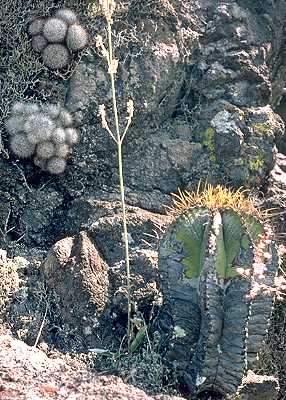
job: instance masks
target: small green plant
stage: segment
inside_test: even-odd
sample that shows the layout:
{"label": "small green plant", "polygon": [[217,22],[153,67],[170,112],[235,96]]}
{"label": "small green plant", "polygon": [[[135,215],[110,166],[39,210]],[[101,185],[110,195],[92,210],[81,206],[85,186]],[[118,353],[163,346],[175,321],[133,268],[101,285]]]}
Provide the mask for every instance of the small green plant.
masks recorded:
{"label": "small green plant", "polygon": [[97,36],[96,46],[106,60],[108,65],[108,70],[110,78],[112,93],[112,103],[115,128],[115,133],[113,133],[107,121],[105,105],[100,105],[99,110],[99,114],[101,118],[102,125],[107,131],[116,144],[117,145],[118,159],[119,182],[120,188],[123,219],[123,233],[125,249],[125,258],[127,281],[128,318],[127,327],[127,340],[128,352],[130,352],[131,340],[131,293],[130,276],[129,253],[129,249],[127,223],[126,212],[124,186],[122,154],[122,148],[123,142],[132,120],[134,110],[133,107],[133,101],[129,100],[127,103],[127,122],[124,131],[120,132],[119,120],[116,95],[115,82],[115,77],[118,65],[118,61],[113,56],[112,29],[113,15],[116,5],[114,0],[101,0],[100,3],[102,11],[107,23],[108,35],[108,51],[105,47],[101,36]]}

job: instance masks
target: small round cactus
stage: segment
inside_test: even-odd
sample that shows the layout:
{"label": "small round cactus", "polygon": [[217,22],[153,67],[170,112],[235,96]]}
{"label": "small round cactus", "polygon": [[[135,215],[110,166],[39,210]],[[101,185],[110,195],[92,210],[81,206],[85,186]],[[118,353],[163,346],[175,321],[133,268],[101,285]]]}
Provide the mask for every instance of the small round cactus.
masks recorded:
{"label": "small round cactus", "polygon": [[17,133],[22,131],[23,125],[24,118],[20,115],[18,116],[13,116],[6,120],[4,124],[6,130],[10,135],[14,135]]}
{"label": "small round cactus", "polygon": [[[10,136],[10,146],[13,153],[20,158],[32,158],[36,166],[53,174],[59,174],[63,173],[66,167],[66,160],[72,151],[72,146],[77,140],[78,136],[76,130],[71,127],[72,117],[68,112],[57,104],[45,104],[40,107],[35,103],[22,102],[17,102],[13,105],[11,115],[5,122],[5,127]],[[68,124],[69,128],[64,127]]]}
{"label": "small round cactus", "polygon": [[85,29],[80,24],[76,15],[72,10],[66,9],[61,9],[56,12],[55,16],[44,18],[39,18],[31,22],[31,23],[28,29],[29,34],[32,38],[32,48],[37,52],[41,54],[43,62],[47,67],[53,70],[62,69],[68,66],[71,59],[71,54],[83,49],[88,44],[88,35]]}
{"label": "small round cactus", "polygon": [[56,155],[60,158],[66,158],[70,152],[70,145],[69,147],[66,143],[62,144],[56,145],[56,149],[55,151]]}
{"label": "small round cactus", "polygon": [[55,70],[56,69],[60,69],[65,67],[68,65],[70,58],[70,54],[67,48],[64,46],[60,44],[49,44],[44,50],[42,54],[43,61],[45,65],[51,69]]}
{"label": "small round cactus", "polygon": [[39,143],[37,146],[36,153],[38,158],[43,159],[43,160],[48,159],[55,155],[55,147],[52,142],[47,141],[45,142]]}
{"label": "small round cactus", "polygon": [[63,173],[66,167],[66,163],[65,159],[57,157],[52,157],[47,163],[47,171],[51,173],[52,174],[59,174]]}
{"label": "small round cactus", "polygon": [[51,119],[56,119],[58,118],[61,111],[59,104],[48,104],[45,108],[45,112],[48,114]]}
{"label": "small round cactus", "polygon": [[20,114],[20,115],[26,112],[26,108],[25,103],[24,103],[20,101],[16,101],[13,105],[11,110],[12,114]]}
{"label": "small round cactus", "polygon": [[32,36],[38,35],[42,32],[45,20],[44,18],[36,18],[36,19],[32,21],[29,25],[28,30],[29,35]]}
{"label": "small round cactus", "polygon": [[33,103],[26,103],[28,102],[22,104],[26,105],[25,106],[25,113],[27,114],[31,114],[38,113],[40,109],[38,105],[39,104]]}
{"label": "small round cactus", "polygon": [[68,9],[61,9],[56,12],[56,17],[57,17],[61,19],[66,22],[66,23],[70,25],[75,23],[79,20],[78,19],[76,15],[72,10]]}
{"label": "small round cactus", "polygon": [[60,113],[60,119],[64,127],[68,127],[72,126],[73,122],[73,118],[72,118],[71,114],[64,110]]}
{"label": "small round cactus", "polygon": [[66,140],[68,144],[72,145],[76,143],[77,143],[78,139],[78,135],[76,130],[73,128],[67,128],[65,131],[66,136]]}
{"label": "small round cactus", "polygon": [[88,35],[86,31],[81,25],[77,24],[72,24],[74,25],[69,26],[67,34],[66,42],[68,47],[70,51],[78,51],[83,49],[87,45],[88,41]]}
{"label": "small round cactus", "polygon": [[22,133],[20,133],[12,137],[10,144],[11,148],[15,155],[16,155],[21,158],[27,158],[31,157],[34,152],[35,148],[35,145],[31,144],[27,139],[26,135]]}
{"label": "small round cactus", "polygon": [[47,19],[44,24],[43,30],[43,34],[46,40],[51,43],[60,43],[64,41],[66,35],[67,29],[68,28],[66,23],[61,19],[54,17]]}
{"label": "small round cactus", "polygon": [[52,142],[56,144],[61,144],[65,142],[66,138],[66,131],[62,128],[56,128],[53,132],[51,138]]}
{"label": "small round cactus", "polygon": [[24,130],[27,134],[27,137],[30,143],[36,144],[48,140],[51,136],[53,131],[56,127],[55,124],[49,117],[42,113],[33,114],[28,117],[24,125]]}
{"label": "small round cactus", "polygon": [[41,35],[37,35],[33,37],[32,42],[32,47],[36,52],[40,53],[44,50],[48,43],[46,39]]}

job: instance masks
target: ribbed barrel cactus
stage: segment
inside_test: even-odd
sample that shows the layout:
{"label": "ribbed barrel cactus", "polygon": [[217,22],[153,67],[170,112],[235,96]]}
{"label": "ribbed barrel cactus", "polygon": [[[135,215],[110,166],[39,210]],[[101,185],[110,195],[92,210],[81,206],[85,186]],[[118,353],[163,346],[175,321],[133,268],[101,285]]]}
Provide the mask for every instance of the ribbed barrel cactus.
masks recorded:
{"label": "ribbed barrel cactus", "polygon": [[192,194],[187,192],[175,195],[175,204],[176,214],[174,220],[167,229],[159,247],[159,267],[162,278],[162,290],[164,298],[163,311],[160,320],[160,325],[166,339],[167,356],[176,366],[179,374],[193,396],[208,393],[224,396],[232,395],[236,392],[247,369],[253,366],[265,335],[272,307],[274,282],[278,261],[272,230],[265,217],[241,191],[234,192],[221,187],[209,188],[201,193]]}

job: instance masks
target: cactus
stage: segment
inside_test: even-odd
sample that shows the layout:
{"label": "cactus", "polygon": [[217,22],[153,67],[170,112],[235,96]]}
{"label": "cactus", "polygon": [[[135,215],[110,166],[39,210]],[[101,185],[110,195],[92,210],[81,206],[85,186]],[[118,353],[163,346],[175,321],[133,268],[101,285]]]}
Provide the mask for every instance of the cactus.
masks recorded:
{"label": "cactus", "polygon": [[32,42],[32,46],[33,50],[39,53],[41,53],[46,47],[48,43],[46,39],[41,35],[37,35],[33,37]]}
{"label": "cactus", "polygon": [[31,143],[36,144],[48,140],[51,136],[53,131],[56,127],[54,122],[47,116],[43,113],[36,113],[38,114],[33,114],[28,117],[24,125],[24,130],[27,134],[27,138]]}
{"label": "cactus", "polygon": [[[271,311],[273,296],[271,289],[274,282],[278,261],[271,228],[264,220],[266,216],[254,207],[253,202],[245,198],[241,191],[234,192],[220,187],[214,188],[210,187],[201,194],[181,193],[176,196],[175,204],[176,208],[175,219],[166,231],[159,248],[159,267],[162,277],[162,289],[164,297],[164,305],[160,324],[167,340],[167,352],[169,359],[177,362],[179,373],[193,395],[210,391],[225,396],[235,393],[242,380],[247,367],[252,367],[257,353],[263,341]],[[175,335],[178,330],[184,334]]]}
{"label": "cactus", "polygon": [[31,22],[28,28],[29,35],[32,37],[32,48],[37,52],[41,54],[43,62],[48,68],[55,70],[65,68],[71,60],[71,53],[81,50],[88,44],[88,35],[86,30],[81,26],[75,13],[68,9],[61,9],[56,12],[55,16],[44,18],[39,18]]}
{"label": "cactus", "polygon": [[36,19],[32,21],[29,25],[28,30],[29,35],[32,36],[38,35],[42,33],[43,28],[45,20],[44,18],[36,18]]}
{"label": "cactus", "polygon": [[63,173],[66,167],[66,163],[65,159],[56,157],[52,157],[47,163],[47,171],[51,173],[52,174],[59,174]]}
{"label": "cactus", "polygon": [[11,138],[10,144],[11,148],[15,155],[19,156],[21,158],[29,158],[33,154],[35,149],[35,145],[32,144],[27,140],[26,135],[21,133],[16,135]]}
{"label": "cactus", "polygon": [[61,122],[64,127],[71,127],[73,123],[73,119],[71,115],[71,114],[64,110],[62,110],[60,114],[60,118]]}
{"label": "cactus", "polygon": [[22,115],[26,113],[26,104],[21,101],[17,101],[13,104],[11,112],[13,114],[17,114]]}
{"label": "cactus", "polygon": [[60,44],[49,44],[44,50],[42,54],[43,61],[45,65],[51,69],[55,70],[56,69],[60,69],[65,67],[68,65],[70,58],[70,54],[67,48],[64,46]]}
{"label": "cactus", "polygon": [[43,34],[47,41],[51,43],[60,43],[64,41],[66,34],[68,26],[67,25],[63,20],[55,17],[51,17],[53,18],[47,18],[44,24],[43,29]]}
{"label": "cactus", "polygon": [[74,24],[70,26],[69,26],[66,39],[67,46],[71,52],[81,50],[85,47],[86,47],[88,40],[88,36],[87,32],[83,27],[78,24]]}
{"label": "cactus", "polygon": [[56,152],[55,150],[56,155],[60,158],[66,158],[67,156],[70,152],[70,147],[66,144],[58,144],[60,145],[56,145]]}
{"label": "cactus", "polygon": [[[70,114],[58,104],[45,104],[40,107],[35,103],[31,103],[19,101],[13,105],[11,115],[5,122],[5,127],[10,137],[10,147],[14,154],[21,158],[33,158],[34,164],[43,170],[55,174],[61,174],[66,169],[66,159],[72,151],[72,145],[76,143],[78,138],[76,130],[70,127],[72,122],[72,118]],[[65,128],[68,124],[69,128]]]}
{"label": "cactus", "polygon": [[77,21],[78,20],[76,15],[72,10],[68,9],[61,9],[56,12],[56,17],[57,17],[61,19],[66,22],[66,23],[70,25],[76,23]]}
{"label": "cactus", "polygon": [[43,159],[43,160],[48,159],[55,155],[55,147],[52,142],[47,141],[45,142],[39,143],[37,146],[36,153],[38,158]]}
{"label": "cactus", "polygon": [[66,138],[66,131],[62,128],[58,128],[54,130],[51,137],[52,142],[56,144],[60,144],[65,142]]}
{"label": "cactus", "polygon": [[17,134],[17,133],[22,131],[24,118],[20,115],[18,116],[14,115],[16,116],[12,116],[5,121],[4,125],[6,130],[11,136]]}
{"label": "cactus", "polygon": [[51,119],[56,119],[58,118],[61,111],[61,108],[59,104],[47,104],[45,108],[45,113],[47,113]]}
{"label": "cactus", "polygon": [[67,128],[66,130],[65,128],[66,138],[66,142],[71,145],[76,144],[78,140],[78,136],[77,131],[73,128]]}

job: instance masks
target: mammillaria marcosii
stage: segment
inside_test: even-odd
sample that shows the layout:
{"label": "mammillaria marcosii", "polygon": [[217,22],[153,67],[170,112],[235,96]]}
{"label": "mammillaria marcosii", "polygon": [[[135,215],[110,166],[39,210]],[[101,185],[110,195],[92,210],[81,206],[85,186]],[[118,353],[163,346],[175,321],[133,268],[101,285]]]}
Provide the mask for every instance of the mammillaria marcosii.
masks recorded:
{"label": "mammillaria marcosii", "polygon": [[[11,116],[5,122],[5,127],[10,137],[10,145],[11,149],[15,155],[21,158],[33,158],[35,164],[42,169],[53,174],[61,174],[66,169],[66,159],[72,150],[72,145],[76,143],[78,136],[76,130],[70,127],[72,124],[72,116],[58,104],[46,104],[40,107],[35,103],[30,103],[24,102],[16,102],[12,108]],[[73,132],[73,141],[70,140],[71,132]],[[68,121],[68,129],[63,122]]]}
{"label": "mammillaria marcosii", "polygon": [[61,9],[56,12],[56,16],[64,21],[69,25],[75,24],[78,20],[77,16],[72,10],[68,9]]}
{"label": "mammillaria marcosii", "polygon": [[81,50],[88,44],[88,36],[87,32],[80,24],[76,15],[72,10],[66,9],[61,9],[56,12],[55,16],[44,18],[38,18],[31,22],[28,29],[29,34],[32,39],[32,46],[35,51],[42,54],[42,58],[45,65],[49,68],[54,70],[63,68],[67,66],[71,59],[71,53]]}
{"label": "mammillaria marcosii", "polygon": [[42,56],[44,64],[48,67],[53,70],[63,68],[67,66],[70,60],[70,54],[68,50],[64,45],[60,44],[48,44],[44,49],[42,53]]}
{"label": "mammillaria marcosii", "polygon": [[263,341],[272,307],[274,281],[278,264],[278,259],[272,231],[262,212],[257,211],[252,202],[239,191],[235,192],[220,187],[210,188],[200,194],[182,193],[176,197],[177,214],[172,224],[168,227],[159,247],[159,267],[162,278],[162,288],[164,299],[164,305],[159,324],[166,339],[168,359],[177,364],[179,374],[193,395],[210,391],[221,396],[227,396],[236,392],[247,369],[252,367]]}
{"label": "mammillaria marcosii", "polygon": [[43,29],[43,35],[48,42],[53,43],[60,43],[64,41],[67,31],[68,26],[67,25],[62,19],[53,17],[51,18],[47,18],[44,24]]}

